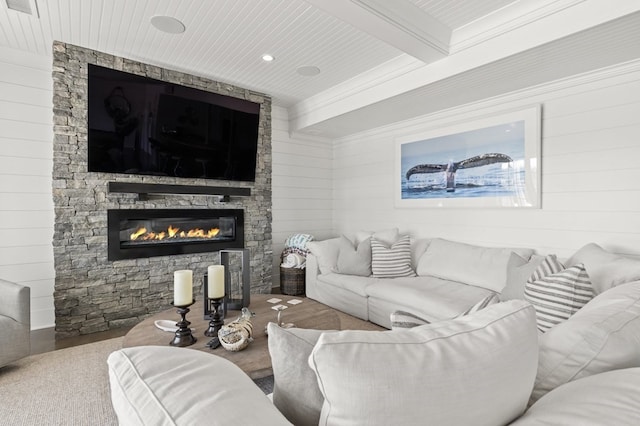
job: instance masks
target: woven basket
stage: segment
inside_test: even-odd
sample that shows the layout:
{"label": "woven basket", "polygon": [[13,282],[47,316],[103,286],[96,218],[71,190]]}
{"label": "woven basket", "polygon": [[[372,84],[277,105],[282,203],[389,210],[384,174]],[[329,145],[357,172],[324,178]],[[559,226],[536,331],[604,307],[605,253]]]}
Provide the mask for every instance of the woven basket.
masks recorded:
{"label": "woven basket", "polygon": [[305,295],[305,269],[297,268],[288,268],[280,267],[280,289],[283,294],[290,295]]}

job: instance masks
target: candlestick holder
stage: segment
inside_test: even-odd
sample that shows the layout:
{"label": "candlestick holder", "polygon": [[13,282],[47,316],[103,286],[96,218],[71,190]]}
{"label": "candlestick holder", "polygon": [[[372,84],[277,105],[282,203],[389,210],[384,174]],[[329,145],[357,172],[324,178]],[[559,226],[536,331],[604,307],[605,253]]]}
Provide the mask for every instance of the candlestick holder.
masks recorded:
{"label": "candlestick holder", "polygon": [[209,323],[209,327],[204,333],[205,336],[212,337],[217,337],[220,329],[224,324],[224,317],[222,307],[223,297],[219,298],[211,298],[210,301],[213,306],[213,311],[211,319]]}
{"label": "candlestick holder", "polygon": [[177,306],[176,307],[173,302],[171,304],[175,306],[178,313],[181,317],[181,319],[176,325],[178,328],[173,339],[170,343],[170,345],[174,346],[183,347],[193,345],[198,339],[193,335],[190,327],[190,323],[186,318],[187,313],[190,312],[189,306],[193,305],[195,301],[194,299],[190,304],[187,305]]}

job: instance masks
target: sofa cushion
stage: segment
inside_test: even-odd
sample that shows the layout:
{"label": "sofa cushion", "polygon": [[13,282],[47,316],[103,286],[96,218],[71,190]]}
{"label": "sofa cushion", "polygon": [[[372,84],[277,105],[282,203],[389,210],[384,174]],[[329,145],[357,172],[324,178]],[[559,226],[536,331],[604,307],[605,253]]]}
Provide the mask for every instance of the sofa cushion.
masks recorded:
{"label": "sofa cushion", "polygon": [[569,267],[579,263],[583,264],[593,283],[595,293],[599,294],[614,286],[633,281],[640,280],[640,259],[636,259],[608,252],[598,245],[594,243],[590,243],[580,249],[566,262]]}
{"label": "sofa cushion", "polygon": [[309,359],[309,364],[316,374],[320,389],[325,399],[322,410],[320,424],[381,424],[408,425],[429,423],[434,425],[451,424],[498,425],[511,421],[524,411],[534,380],[537,361],[537,335],[534,309],[524,301],[511,301],[493,305],[477,313],[458,319],[417,327],[405,332],[390,332],[343,331],[323,334],[318,341]]}
{"label": "sofa cushion", "polygon": [[507,266],[507,279],[506,284],[500,295],[500,300],[503,301],[517,299],[524,300],[524,290],[526,282],[538,266],[545,258],[544,256],[533,254],[528,261],[516,253],[511,253]]}
{"label": "sofa cushion", "polygon": [[535,386],[531,399],[532,403],[551,390],[567,382],[610,370],[632,367],[640,367],[640,281],[617,286],[595,297],[567,321],[556,326],[540,337],[540,357]]}
{"label": "sofa cushion", "polygon": [[230,361],[212,354],[186,348],[151,346],[141,346],[122,349],[112,353],[108,358],[109,375],[112,404],[121,425],[195,425],[199,424],[226,425],[237,423],[238,413],[242,413],[242,420],[244,424],[277,425],[290,424],[269,399],[242,370]]}
{"label": "sofa cushion", "polygon": [[371,252],[371,238],[365,239],[356,246],[345,236],[340,236],[339,249],[336,267],[336,272],[342,274],[362,276],[371,276],[371,266],[372,257]]}
{"label": "sofa cushion", "polygon": [[399,309],[410,312],[431,322],[454,318],[464,312],[484,298],[495,293],[481,287],[476,287],[435,277],[425,276],[418,277],[407,277],[390,280],[384,279],[372,279],[364,289],[369,296],[369,302],[370,308],[376,301],[371,299],[383,300],[394,306],[387,314]]}
{"label": "sofa cushion", "polygon": [[317,425],[324,399],[318,387],[315,374],[308,364],[308,358],[320,336],[325,330],[300,329],[296,328],[285,329],[278,326],[274,323],[268,323],[268,347],[272,362],[274,378],[273,403],[288,420],[298,426]]}
{"label": "sofa cushion", "polygon": [[537,402],[520,418],[510,425],[514,426],[572,425],[591,426],[614,425],[638,425],[640,417],[640,368],[632,368],[606,372],[577,380],[563,385],[545,395]]}
{"label": "sofa cushion", "polygon": [[404,235],[390,246],[379,240],[374,237],[371,238],[371,250],[372,260],[371,267],[373,276],[379,278],[395,278],[400,277],[415,276],[415,273],[411,267],[411,252],[410,239],[408,235]]}
{"label": "sofa cushion", "polygon": [[339,274],[335,273],[330,273],[318,277],[318,282],[330,284],[330,285],[348,290],[362,297],[368,297],[367,287],[377,281],[377,279],[370,277],[364,277],[352,275]]}
{"label": "sofa cushion", "polygon": [[591,283],[583,265],[579,264],[565,269],[552,254],[546,258],[537,268],[525,285],[524,299],[528,301],[536,308],[538,328],[543,333],[560,323],[568,319],[594,297]]}
{"label": "sofa cushion", "polygon": [[512,252],[516,252],[528,260],[533,253],[532,249],[512,248],[491,248],[471,245],[437,238],[432,240],[427,249],[420,259],[417,270],[418,275],[424,276],[429,275],[472,285],[483,287],[498,293],[501,292],[506,282],[507,265]]}

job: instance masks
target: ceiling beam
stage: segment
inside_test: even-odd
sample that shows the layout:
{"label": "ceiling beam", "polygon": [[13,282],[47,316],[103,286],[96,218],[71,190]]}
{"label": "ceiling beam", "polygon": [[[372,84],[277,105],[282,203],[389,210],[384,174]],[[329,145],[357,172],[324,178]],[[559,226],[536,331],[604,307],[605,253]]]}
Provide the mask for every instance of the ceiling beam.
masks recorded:
{"label": "ceiling beam", "polygon": [[452,29],[448,27],[407,0],[305,0],[310,4],[338,18],[380,40],[426,63],[431,63],[448,56]]}

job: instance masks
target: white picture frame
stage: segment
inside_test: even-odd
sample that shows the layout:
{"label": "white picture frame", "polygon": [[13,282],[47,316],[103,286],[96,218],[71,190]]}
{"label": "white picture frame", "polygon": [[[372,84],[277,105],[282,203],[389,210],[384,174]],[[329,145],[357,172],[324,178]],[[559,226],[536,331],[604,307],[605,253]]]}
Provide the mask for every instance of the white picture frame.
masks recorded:
{"label": "white picture frame", "polygon": [[396,207],[405,208],[540,208],[541,124],[541,108],[539,104],[527,108],[502,113],[496,115],[422,133],[396,138],[396,151],[394,185]]}

